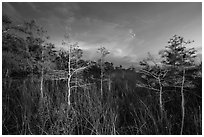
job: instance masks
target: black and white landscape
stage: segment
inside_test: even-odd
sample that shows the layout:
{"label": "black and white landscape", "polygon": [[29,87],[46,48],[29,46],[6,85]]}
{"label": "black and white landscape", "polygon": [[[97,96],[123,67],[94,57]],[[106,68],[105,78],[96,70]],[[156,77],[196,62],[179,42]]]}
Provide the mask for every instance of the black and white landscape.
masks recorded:
{"label": "black and white landscape", "polygon": [[20,135],[202,135],[202,2],[187,3],[183,2],[154,3],[130,2],[65,2],[2,2],[2,134],[7,135],[15,134]]}

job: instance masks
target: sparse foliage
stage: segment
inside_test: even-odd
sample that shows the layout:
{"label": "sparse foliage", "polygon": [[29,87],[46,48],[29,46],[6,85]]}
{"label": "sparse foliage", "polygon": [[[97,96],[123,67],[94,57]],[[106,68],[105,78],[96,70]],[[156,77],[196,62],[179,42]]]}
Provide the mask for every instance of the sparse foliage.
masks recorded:
{"label": "sparse foliage", "polygon": [[[161,53],[163,61],[160,62],[148,54],[148,58],[140,62],[142,68],[139,72],[133,66],[128,69],[123,68],[122,65],[114,68],[114,64],[110,62],[106,62],[105,59],[109,52],[106,48],[102,47],[97,50],[100,54],[100,58],[98,62],[86,60],[82,59],[83,51],[79,48],[78,43],[74,43],[70,41],[70,34],[67,33],[63,42],[63,49],[59,50],[55,49],[55,45],[48,42],[48,37],[46,31],[33,20],[16,25],[8,16],[2,15],[2,79],[2,134],[38,134],[42,135],[56,134],[60,135],[69,134],[113,135],[130,134],[142,135],[147,134],[180,134],[202,134],[202,99],[201,95],[202,91],[202,65],[194,65],[194,59],[197,52],[193,49],[188,49],[184,46],[191,43],[184,41],[183,37],[175,36],[169,41],[169,45]],[[176,91],[180,91],[182,98],[182,116],[180,116],[180,109],[176,104],[180,103],[180,94]]]}
{"label": "sparse foliage", "polygon": [[172,79],[174,86],[178,86],[181,87],[181,98],[182,118],[180,134],[182,135],[183,133],[184,124],[185,112],[185,104],[184,89],[185,85],[188,85],[192,82],[186,80],[186,72],[188,69],[192,69],[192,67],[195,67],[194,59],[196,56],[196,51],[194,48],[188,49],[186,49],[186,45],[191,43],[191,41],[185,41],[184,38],[176,35],[174,35],[173,38],[170,39],[169,44],[164,51],[160,52],[160,55],[161,53],[163,60],[164,58],[163,62],[165,65],[169,65],[169,66],[174,68],[170,71],[174,73],[174,74],[172,78],[174,79]]}
{"label": "sparse foliage", "polygon": [[163,87],[164,87],[166,83],[165,82],[166,75],[168,72],[168,70],[165,70],[159,62],[154,59],[151,55],[152,54],[148,53],[148,58],[143,60],[144,61],[140,61],[140,64],[143,68],[139,71],[144,75],[143,77],[147,82],[147,84],[143,84],[139,83],[138,86],[142,87],[147,88],[154,91],[159,92],[159,102],[160,108],[161,120],[163,120],[163,114],[165,110],[164,111],[163,100]]}
{"label": "sparse foliage", "polygon": [[104,72],[104,62],[105,56],[109,54],[110,52],[104,47],[100,47],[98,50],[101,55],[100,60],[98,61],[100,61],[101,75],[101,90],[100,88],[101,93],[101,97],[103,97],[103,86]]}

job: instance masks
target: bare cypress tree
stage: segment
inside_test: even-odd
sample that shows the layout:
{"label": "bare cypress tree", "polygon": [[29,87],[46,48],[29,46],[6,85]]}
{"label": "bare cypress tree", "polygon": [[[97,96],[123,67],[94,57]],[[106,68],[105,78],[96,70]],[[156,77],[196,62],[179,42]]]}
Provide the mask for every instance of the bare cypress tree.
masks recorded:
{"label": "bare cypress tree", "polygon": [[98,51],[101,55],[100,60],[101,76],[101,80],[100,78],[101,84],[100,90],[101,92],[101,98],[103,95],[103,85],[104,71],[104,59],[106,56],[107,55],[110,53],[105,47],[100,47],[98,50]]}
{"label": "bare cypress tree", "polygon": [[[88,67],[90,66],[86,66],[74,67],[76,66],[76,58],[78,58],[78,59],[82,56],[82,52],[78,52],[78,53],[75,51],[80,51],[77,45],[79,44],[77,43],[73,44],[70,42],[70,38],[69,34],[66,34],[65,37],[65,41],[63,41],[63,45],[66,46],[68,46],[68,60],[67,64],[68,68],[67,67],[68,71],[67,69],[68,74],[66,78],[62,78],[65,79],[67,79],[67,84],[68,90],[66,94],[66,100],[68,104],[68,106],[71,106],[70,95],[71,97],[71,90],[73,87],[77,87],[78,84],[73,86],[71,85],[73,76],[77,74],[78,72],[82,71]],[[73,62],[74,60],[75,62]]]}
{"label": "bare cypress tree", "polygon": [[46,45],[48,45],[48,43],[46,43],[46,41],[48,38],[48,36],[46,36],[46,31],[43,30],[43,28],[37,27],[36,30],[37,28],[37,33],[39,36],[39,43],[41,47],[41,61],[40,59],[41,67],[41,80],[40,84],[41,98],[45,97],[44,96],[43,86],[44,80],[44,71],[46,65],[46,69],[47,68],[50,69],[45,63],[46,61],[50,61],[48,56],[50,55],[46,54],[48,55],[44,55],[48,52],[45,52],[46,48]]}
{"label": "bare cypress tree", "polygon": [[[163,115],[164,111],[163,102],[163,89],[164,83],[165,85],[164,79],[168,71],[169,70],[165,70],[162,66],[158,64],[160,62],[155,61],[155,60],[149,52],[148,54],[148,58],[140,62],[140,65],[143,66],[143,70],[142,68],[139,72],[145,74],[145,77],[148,82],[148,84],[146,84],[138,83],[137,85],[141,87],[147,88],[154,91],[159,92],[159,103],[160,109],[161,119],[162,121],[164,117]],[[156,87],[156,83],[159,87],[160,88],[154,88]]]}
{"label": "bare cypress tree", "polygon": [[[43,73],[44,70],[42,65],[41,72],[41,77],[40,88],[41,94],[41,98],[43,98],[43,89],[44,75],[44,71]],[[44,59],[43,57],[44,55],[44,50],[42,48],[42,58],[41,59],[43,63]]]}

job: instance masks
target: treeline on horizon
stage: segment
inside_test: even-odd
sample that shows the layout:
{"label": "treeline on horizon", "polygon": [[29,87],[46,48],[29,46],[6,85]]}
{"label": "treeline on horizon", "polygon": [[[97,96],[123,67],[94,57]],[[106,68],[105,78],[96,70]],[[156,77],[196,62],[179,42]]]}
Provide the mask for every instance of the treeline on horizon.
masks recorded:
{"label": "treeline on horizon", "polygon": [[168,45],[158,53],[162,59],[161,63],[157,61],[148,53],[147,58],[140,61],[140,69],[131,66],[126,70],[122,66],[114,67],[114,64],[105,60],[110,52],[105,48],[101,46],[98,50],[100,57],[97,62],[82,59],[83,52],[77,43],[70,43],[69,38],[69,32],[66,32],[62,44],[66,49],[56,50],[55,45],[48,42],[49,38],[46,31],[33,20],[16,25],[8,15],[2,15],[2,134],[82,134],[101,135],[106,134],[110,135],[129,134],[138,134],[142,135],[147,134],[161,134],[165,135],[170,134],[202,134],[202,63],[195,64],[196,52],[194,48],[187,49],[186,45],[190,44],[194,41],[185,41],[183,37],[175,35],[168,41]]}

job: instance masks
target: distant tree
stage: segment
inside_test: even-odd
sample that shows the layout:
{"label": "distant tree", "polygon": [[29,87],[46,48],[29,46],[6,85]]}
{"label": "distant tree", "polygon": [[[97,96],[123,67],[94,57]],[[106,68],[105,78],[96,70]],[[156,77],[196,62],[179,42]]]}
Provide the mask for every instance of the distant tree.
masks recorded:
{"label": "distant tree", "polygon": [[12,21],[7,15],[3,15],[2,18],[2,55],[3,61],[2,59],[3,67],[3,77],[9,77],[12,73],[17,72],[28,71],[27,66],[28,66],[28,62],[26,62],[25,58],[27,57],[26,53],[26,49],[25,47],[26,43],[25,40],[14,33],[14,32],[18,30],[15,30],[14,27],[15,26]]}
{"label": "distant tree", "polygon": [[88,81],[86,82],[96,83],[96,81],[100,80],[100,76],[101,72],[100,74],[101,69],[100,71],[100,66],[97,62],[93,61],[89,62],[91,63],[91,66],[87,69],[84,71],[84,78]]}
{"label": "distant tree", "polygon": [[2,33],[7,33],[8,31],[9,30],[10,30],[12,23],[12,21],[7,15],[3,14],[2,17],[2,26],[3,24],[2,29]]}
{"label": "distant tree", "polygon": [[105,47],[101,47],[98,49],[98,53],[99,52],[101,56],[99,60],[100,64],[101,72],[101,87],[100,92],[101,90],[101,96],[103,96],[103,85],[104,71],[104,60],[107,54],[108,55],[110,53]]}
{"label": "distant tree", "polygon": [[43,93],[44,95],[43,89],[44,77],[44,73],[49,70],[54,69],[53,57],[55,57],[55,52],[54,48],[55,48],[53,44],[47,42],[47,41],[49,38],[49,36],[47,36],[47,31],[46,31],[41,27],[33,20],[32,20],[28,22],[23,22],[25,23],[21,26],[18,26],[18,29],[22,32],[28,35],[24,36],[26,37],[27,47],[26,45],[26,50],[29,56],[28,60],[32,60],[31,61],[32,74],[36,73],[41,75],[40,92],[41,90],[41,98],[43,98]]}
{"label": "distant tree", "polygon": [[135,71],[135,68],[132,64],[127,70]]}
{"label": "distant tree", "polygon": [[194,59],[196,56],[196,51],[194,48],[186,49],[188,48],[184,47],[194,41],[185,41],[183,37],[175,35],[168,41],[169,45],[165,47],[167,48],[166,49],[161,51],[160,54],[163,59],[162,63],[166,65],[166,66],[170,68],[170,77],[169,77],[171,82],[170,84],[181,87],[181,98],[182,96],[181,102],[182,114],[182,118],[180,134],[182,135],[183,133],[184,122],[185,114],[185,104],[184,91],[184,87],[189,87],[191,84],[192,86],[191,81],[187,81],[186,78],[186,71],[190,69],[195,67],[195,64]]}
{"label": "distant tree", "polygon": [[114,68],[117,70],[122,70],[123,68],[123,66],[121,65],[117,66]]}
{"label": "distant tree", "polygon": [[44,72],[54,67],[55,50],[53,49],[55,48],[53,44],[47,42],[48,38],[49,38],[47,35],[45,30],[37,24],[34,20],[28,21],[25,22],[19,25],[14,25],[16,24],[12,23],[11,19],[5,15],[3,17],[3,31],[2,29],[3,39],[2,45],[3,53],[3,59],[4,69],[3,69],[6,75],[7,76],[8,76],[14,72],[16,74],[20,73],[22,77],[22,72],[26,76],[30,74],[32,75],[37,74],[37,75],[41,74],[41,97],[43,97],[43,90]]}
{"label": "distant tree", "polygon": [[111,74],[114,70],[114,68],[113,63],[107,62],[105,62],[104,65],[104,69],[105,73],[104,74],[106,75],[108,84],[108,89],[110,93],[111,90],[111,86],[112,82],[111,79]]}

